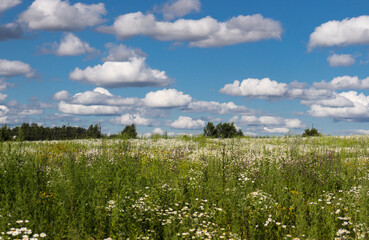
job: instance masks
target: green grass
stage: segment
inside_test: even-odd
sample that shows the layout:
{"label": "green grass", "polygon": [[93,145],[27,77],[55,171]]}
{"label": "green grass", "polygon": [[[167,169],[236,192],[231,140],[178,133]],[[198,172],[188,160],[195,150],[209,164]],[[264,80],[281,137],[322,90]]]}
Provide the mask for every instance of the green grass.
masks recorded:
{"label": "green grass", "polygon": [[[28,143],[29,142],[4,143],[0,144],[0,236],[4,239],[15,239],[25,234],[31,237],[35,234],[45,233],[47,239],[149,239],[267,239],[367,239],[369,235],[369,158],[366,147],[368,136],[300,138],[296,137],[255,139],[247,138],[216,140],[201,137],[180,139],[124,140],[94,140]],[[10,236],[18,229],[20,233],[16,236]],[[32,233],[24,232],[31,229]]]}

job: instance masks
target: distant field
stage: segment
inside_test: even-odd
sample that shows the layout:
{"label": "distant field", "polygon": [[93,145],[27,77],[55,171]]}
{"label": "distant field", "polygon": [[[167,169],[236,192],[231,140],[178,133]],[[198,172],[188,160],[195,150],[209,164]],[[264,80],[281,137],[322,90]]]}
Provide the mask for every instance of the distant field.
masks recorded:
{"label": "distant field", "polygon": [[88,140],[49,142],[24,142],[0,143],[0,239],[113,239],[369,239],[369,137],[363,136],[341,137],[326,137],[311,138],[290,137],[272,138],[241,138],[220,140],[201,137],[168,139],[106,140]]}

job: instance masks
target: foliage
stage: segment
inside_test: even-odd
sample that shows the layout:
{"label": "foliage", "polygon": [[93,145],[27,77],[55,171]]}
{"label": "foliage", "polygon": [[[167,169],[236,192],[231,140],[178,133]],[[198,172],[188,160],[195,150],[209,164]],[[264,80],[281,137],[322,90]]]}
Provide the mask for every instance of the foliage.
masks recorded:
{"label": "foliage", "polygon": [[208,122],[205,128],[204,127],[204,131],[203,135],[207,137],[216,137],[217,135],[217,131],[213,123],[212,122]]}
{"label": "foliage", "polygon": [[74,139],[97,138],[102,138],[101,128],[98,124],[94,125],[90,125],[88,129],[85,129],[81,127],[64,126],[58,127],[52,127],[54,128],[39,126],[34,123],[30,124],[28,123],[24,123],[20,126],[18,126],[11,129],[7,125],[3,125],[0,129],[0,141],[9,141],[17,139],[19,141],[28,141],[51,140],[69,140]]}
{"label": "foliage", "polygon": [[306,137],[317,136],[321,136],[321,132],[320,134],[316,128],[312,127],[311,129],[307,128],[309,129],[305,129],[302,135],[302,137]]}
{"label": "foliage", "polygon": [[133,124],[129,125],[125,126],[125,127],[121,133],[121,135],[125,138],[137,138],[138,134],[136,130],[136,128],[135,124]]}
{"label": "foliage", "polygon": [[369,177],[369,159],[366,147],[369,137],[339,137],[303,138],[299,137],[281,138],[254,138],[212,139],[199,136],[188,141],[177,138],[173,139],[87,140],[48,142],[14,142],[0,143],[0,239],[31,238],[36,233],[50,239],[244,239],[369,239]]}
{"label": "foliage", "polygon": [[243,133],[241,129],[237,130],[234,124],[235,123],[220,123],[215,126],[214,125],[212,122],[208,122],[205,128],[204,129],[204,136],[208,137],[223,138],[231,138],[239,136],[243,136]]}

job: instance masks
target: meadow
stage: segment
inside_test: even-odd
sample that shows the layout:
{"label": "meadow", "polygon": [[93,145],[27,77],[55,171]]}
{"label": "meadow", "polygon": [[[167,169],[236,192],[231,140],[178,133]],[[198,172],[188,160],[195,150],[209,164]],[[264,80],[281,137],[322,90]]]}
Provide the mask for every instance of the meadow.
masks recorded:
{"label": "meadow", "polygon": [[47,141],[39,142],[0,142],[0,239],[369,239],[369,155],[368,148],[369,136],[334,137],[328,136],[307,138],[295,137],[212,139],[199,136],[191,138],[186,136],[168,139],[161,138],[141,139]]}

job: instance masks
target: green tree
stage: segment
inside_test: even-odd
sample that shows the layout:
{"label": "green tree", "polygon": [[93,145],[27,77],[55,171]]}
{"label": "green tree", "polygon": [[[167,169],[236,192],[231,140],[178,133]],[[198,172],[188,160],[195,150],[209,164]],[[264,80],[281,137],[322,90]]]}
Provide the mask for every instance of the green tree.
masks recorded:
{"label": "green tree", "polygon": [[237,130],[233,123],[219,123],[216,127],[217,132],[217,136],[220,138],[232,138],[236,136],[237,136]]}
{"label": "green tree", "polygon": [[17,138],[16,139],[21,142],[25,140],[25,136],[23,127],[19,127],[18,130]]}
{"label": "green tree", "polygon": [[322,134],[318,132],[318,130],[313,127],[311,129],[307,128],[309,129],[305,129],[302,135],[302,137],[318,136],[321,136]]}
{"label": "green tree", "polygon": [[122,136],[126,138],[137,138],[138,134],[136,130],[136,128],[135,124],[131,124],[133,125],[129,125],[125,126],[125,127],[121,133]]}
{"label": "green tree", "polygon": [[216,137],[217,135],[217,131],[213,123],[212,122],[208,122],[205,128],[204,129],[204,136],[209,137]]}
{"label": "green tree", "polygon": [[204,129],[204,136],[208,137],[223,138],[232,138],[238,136],[243,136],[243,133],[241,129],[237,130],[234,124],[235,123],[220,123],[215,126],[214,125],[212,122],[208,122],[205,128]]}
{"label": "green tree", "polygon": [[101,131],[101,130],[98,124],[94,124],[96,125],[90,125],[88,129],[87,130],[86,135],[87,133],[87,137],[94,138],[100,138],[102,136]]}

